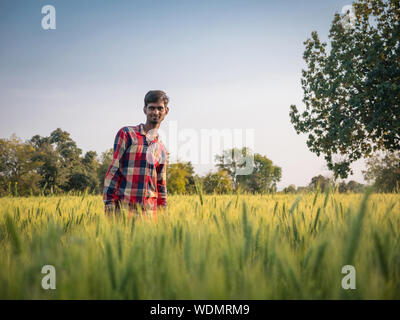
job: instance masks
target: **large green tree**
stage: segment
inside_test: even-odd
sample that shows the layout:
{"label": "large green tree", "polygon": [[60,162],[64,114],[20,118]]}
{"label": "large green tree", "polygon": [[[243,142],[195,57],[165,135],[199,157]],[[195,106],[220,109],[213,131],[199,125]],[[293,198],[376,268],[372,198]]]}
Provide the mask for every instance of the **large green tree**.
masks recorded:
{"label": "large green tree", "polygon": [[291,105],[290,118],[297,133],[308,133],[307,144],[310,150],[318,155],[324,154],[329,169],[333,171],[336,177],[346,178],[352,171],[349,164],[363,157],[368,157],[378,150],[396,151],[400,149],[400,0],[359,0],[353,4],[353,9],[347,13],[347,17],[352,16],[351,23],[345,23],[344,17],[336,13],[329,32],[330,50],[326,49],[327,44],[321,42],[316,31],[312,32],[311,37],[304,42],[305,48],[303,57],[307,65],[307,69],[302,71],[301,83],[304,93],[305,110],[300,113],[295,105]]}
{"label": "large green tree", "polygon": [[56,192],[62,192],[64,189],[68,181],[69,172],[67,167],[63,165],[59,153],[54,148],[51,142],[50,137],[42,137],[39,135],[35,135],[27,142],[36,150],[32,156],[32,160],[43,162],[38,171],[41,177],[39,182],[40,188],[46,189],[45,192],[50,191],[51,193]]}

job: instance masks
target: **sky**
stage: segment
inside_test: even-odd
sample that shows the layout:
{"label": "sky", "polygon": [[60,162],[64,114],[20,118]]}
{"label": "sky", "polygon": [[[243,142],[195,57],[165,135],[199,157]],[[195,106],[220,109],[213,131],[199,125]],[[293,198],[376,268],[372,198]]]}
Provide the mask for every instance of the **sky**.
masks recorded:
{"label": "sky", "polygon": [[[191,160],[197,173],[201,175],[215,169],[213,162],[213,146],[199,143],[207,130],[230,135],[234,147],[242,139],[249,142],[255,152],[266,156],[282,169],[282,178],[278,185],[279,190],[290,184],[306,186],[314,175],[331,175],[322,156],[318,157],[306,147],[306,134],[297,135],[290,121],[289,112],[291,103],[303,110],[301,81],[301,70],[306,67],[303,60],[304,42],[315,29],[322,40],[326,42],[334,14],[352,2],[347,0],[259,1],[252,0],[186,1],[167,0],[162,1],[48,0],[44,1],[2,0],[0,6],[0,138],[8,138],[14,133],[24,141],[35,135],[48,136],[57,128],[67,131],[84,153],[92,149],[100,154],[113,146],[115,135],[120,128],[144,123],[143,98],[149,90],[164,90],[170,98],[169,111],[159,130],[168,151],[173,150],[172,159]],[[56,11],[56,29],[44,30],[42,26],[42,8],[46,5],[53,5]],[[361,160],[353,164],[354,175],[348,178],[364,183],[362,172],[365,163]],[[210,161],[200,160],[201,156],[210,153]],[[220,149],[215,149],[216,153],[226,148],[221,137]]]}

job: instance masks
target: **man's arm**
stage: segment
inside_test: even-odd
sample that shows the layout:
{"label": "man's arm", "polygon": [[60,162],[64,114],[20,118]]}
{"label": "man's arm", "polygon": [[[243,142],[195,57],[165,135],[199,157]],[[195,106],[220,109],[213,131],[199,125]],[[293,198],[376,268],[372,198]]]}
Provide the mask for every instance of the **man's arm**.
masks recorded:
{"label": "man's arm", "polygon": [[121,175],[120,166],[120,161],[126,149],[127,143],[127,136],[122,127],[118,132],[115,138],[114,145],[113,159],[107,172],[105,178],[104,182],[103,197],[103,201],[105,205],[105,211],[108,212],[112,211],[114,207],[113,198],[117,184]]}
{"label": "man's arm", "polygon": [[167,164],[167,160],[165,155],[162,157],[164,161],[160,161],[163,163],[159,163],[158,167],[157,168],[157,189],[158,193],[157,202],[157,206],[160,207],[166,208],[167,204],[167,183],[166,178]]}

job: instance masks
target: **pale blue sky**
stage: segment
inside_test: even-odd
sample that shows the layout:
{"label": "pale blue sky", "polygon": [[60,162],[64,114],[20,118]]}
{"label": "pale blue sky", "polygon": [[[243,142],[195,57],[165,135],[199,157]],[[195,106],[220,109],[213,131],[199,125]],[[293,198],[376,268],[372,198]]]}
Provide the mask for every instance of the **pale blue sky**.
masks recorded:
{"label": "pale blue sky", "polygon": [[[58,127],[68,131],[83,151],[95,150],[99,154],[112,146],[116,132],[124,125],[135,125],[146,120],[142,110],[144,94],[149,90],[162,89],[171,97],[170,112],[161,126],[167,133],[170,120],[177,121],[178,128],[207,129],[241,128],[255,130],[255,152],[263,154],[282,167],[283,173],[280,189],[288,184],[307,185],[314,174],[328,174],[324,160],[309,151],[305,143],[306,135],[296,135],[289,118],[289,105],[295,104],[302,109],[302,91],[300,81],[304,43],[314,29],[326,40],[334,13],[352,1],[327,0],[323,1],[167,1],[53,1],[1,0],[0,5],[0,116],[1,122],[0,137],[7,138],[13,133],[25,140],[36,134],[45,136]],[[56,30],[42,30],[41,25],[41,8],[49,3],[56,8]],[[362,182],[363,163],[359,161],[354,167],[356,174],[352,178]],[[203,174],[213,168],[212,165],[195,165],[196,172]]]}

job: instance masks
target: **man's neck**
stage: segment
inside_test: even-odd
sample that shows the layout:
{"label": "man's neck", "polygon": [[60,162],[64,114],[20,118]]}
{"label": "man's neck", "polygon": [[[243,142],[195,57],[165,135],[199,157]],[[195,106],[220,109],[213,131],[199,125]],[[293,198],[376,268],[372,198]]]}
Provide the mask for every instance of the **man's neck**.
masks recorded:
{"label": "man's neck", "polygon": [[154,124],[147,122],[143,125],[143,129],[144,129],[146,133],[150,131],[151,130],[155,129],[156,133],[157,132],[160,125],[161,124]]}

